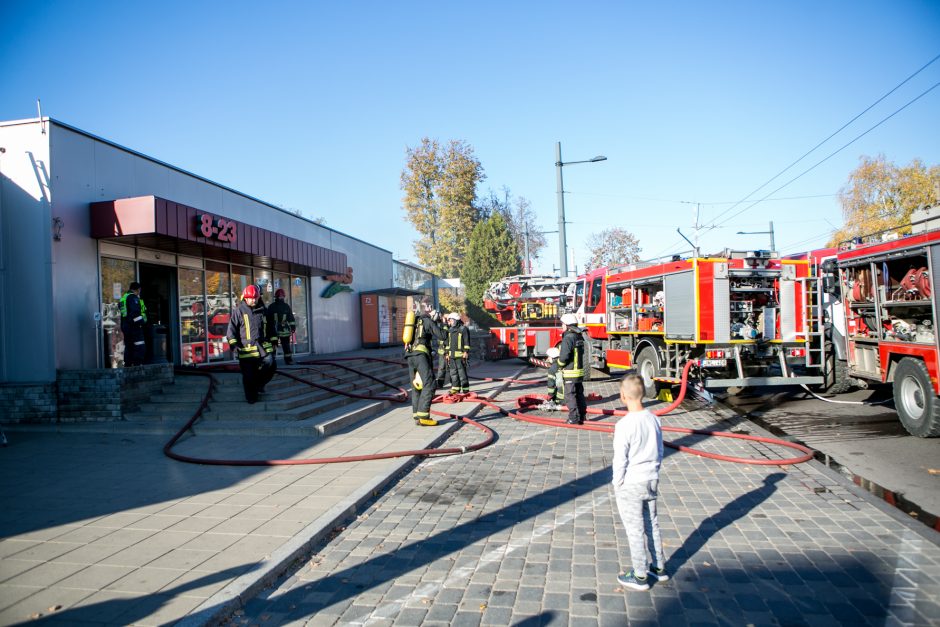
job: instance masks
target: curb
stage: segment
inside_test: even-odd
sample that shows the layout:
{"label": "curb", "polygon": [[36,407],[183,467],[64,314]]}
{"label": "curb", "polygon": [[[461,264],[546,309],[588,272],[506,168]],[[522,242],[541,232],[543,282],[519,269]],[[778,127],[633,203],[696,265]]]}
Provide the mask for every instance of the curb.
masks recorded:
{"label": "curb", "polygon": [[[311,523],[287,542],[271,553],[270,557],[259,564],[250,572],[241,575],[173,625],[177,627],[201,627],[218,624],[256,595],[264,587],[282,575],[296,561],[327,537],[335,527],[352,517],[363,504],[378,496],[383,489],[406,472],[410,466],[415,465],[420,461],[416,456],[402,458],[384,475],[375,478],[352,493],[346,501],[338,504]],[[455,420],[429,444],[427,448],[436,448],[463,424]],[[479,403],[463,417],[473,418],[485,406]],[[510,382],[503,382],[493,394],[499,394],[509,386]],[[524,370],[524,366],[507,378],[515,378]]]}

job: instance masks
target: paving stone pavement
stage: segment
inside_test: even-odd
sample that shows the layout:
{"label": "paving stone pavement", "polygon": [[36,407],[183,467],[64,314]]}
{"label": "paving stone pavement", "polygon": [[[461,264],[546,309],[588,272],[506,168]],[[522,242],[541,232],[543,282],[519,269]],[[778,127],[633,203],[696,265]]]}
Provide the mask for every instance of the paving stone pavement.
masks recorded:
{"label": "paving stone pavement", "polygon": [[[713,461],[667,449],[661,475],[659,517],[671,579],[643,592],[622,590],[615,577],[629,563],[627,543],[609,485],[612,438],[606,434],[553,428],[513,421],[486,410],[479,415],[500,434],[497,444],[473,454],[425,460],[371,503],[353,522],[227,620],[228,625],[569,625],[940,625],[940,547],[937,534],[895,512],[816,463],[787,466],[752,466]],[[666,425],[760,433],[750,422],[689,401],[662,421]],[[789,458],[794,451],[752,442],[666,433],[667,440],[729,455],[774,459]],[[613,381],[587,383],[611,408],[617,391]],[[446,445],[461,445],[476,437],[465,427],[453,434]],[[500,396],[501,401],[534,389],[516,388]]]}

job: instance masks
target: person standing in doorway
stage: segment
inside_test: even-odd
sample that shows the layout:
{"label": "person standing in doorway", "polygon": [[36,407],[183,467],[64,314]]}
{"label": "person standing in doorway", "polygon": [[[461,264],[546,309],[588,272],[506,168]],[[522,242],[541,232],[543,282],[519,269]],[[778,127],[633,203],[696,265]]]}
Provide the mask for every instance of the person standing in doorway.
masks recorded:
{"label": "person standing in doorway", "polygon": [[450,394],[466,394],[470,391],[467,365],[470,350],[469,331],[463,323],[459,313],[452,312],[447,315],[449,325],[447,347],[447,357],[449,365],[451,383]]}
{"label": "person standing in doorway", "polygon": [[272,366],[275,335],[272,330],[272,321],[265,307],[260,301],[260,290],[254,285],[249,285],[242,291],[242,297],[231,316],[226,336],[231,349],[237,355],[242,376],[243,386],[246,401],[250,404],[257,402],[259,393],[274,374]]}
{"label": "person standing in doorway", "polygon": [[[618,575],[618,582],[626,588],[637,590],[649,590],[648,576],[652,575],[659,582],[668,580],[657,510],[659,473],[663,456],[662,432],[659,418],[643,406],[644,386],[643,379],[637,375],[628,375],[621,380],[620,398],[629,413],[619,419],[614,428],[612,468],[612,482],[619,513],[627,534],[632,565],[632,571]],[[648,546],[650,561],[646,560]]]}
{"label": "person standing in doorway", "polygon": [[277,289],[275,293],[275,301],[267,308],[274,321],[274,325],[282,350],[284,357],[284,362],[288,365],[292,364],[292,353],[291,340],[296,328],[296,323],[294,315],[290,306],[285,299],[286,295],[284,289]]}
{"label": "person standing in doorway", "polygon": [[128,291],[123,294],[120,301],[121,325],[124,341],[124,366],[143,365],[145,356],[146,348],[144,331],[147,320],[146,306],[140,297],[141,285],[136,281],[130,283]]}
{"label": "person standing in doorway", "polygon": [[566,421],[569,424],[583,424],[586,417],[586,401],[584,393],[583,382],[585,370],[584,357],[584,341],[582,331],[577,325],[576,314],[568,313],[561,316],[561,322],[564,327],[564,331],[559,349],[557,363],[561,371],[564,384],[564,397],[568,410],[568,417]]}

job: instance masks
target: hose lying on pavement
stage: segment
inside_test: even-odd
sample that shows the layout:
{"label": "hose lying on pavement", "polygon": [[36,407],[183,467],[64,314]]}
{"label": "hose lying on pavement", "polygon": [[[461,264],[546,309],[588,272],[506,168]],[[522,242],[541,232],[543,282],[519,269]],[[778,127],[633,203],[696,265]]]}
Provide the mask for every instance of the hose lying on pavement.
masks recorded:
{"label": "hose lying on pavement", "polygon": [[[754,465],[789,465],[806,462],[813,458],[813,451],[803,445],[779,439],[728,432],[700,430],[679,427],[663,426],[662,431],[667,432],[701,435],[744,440],[795,449],[804,454],[797,457],[776,460],[737,457],[708,452],[664,441],[664,445],[683,452],[715,460]],[[614,423],[589,422],[581,425],[567,423],[563,420],[502,410],[505,414],[514,419],[541,425],[609,433],[613,433]],[[683,369],[680,392],[672,403],[666,407],[654,410],[654,414],[662,416],[676,409],[684,399],[687,388],[689,371],[696,362],[688,361]],[[519,396],[516,400],[517,407],[523,411],[541,404],[547,399],[547,395],[541,394]],[[589,408],[586,413],[609,416],[625,416],[627,411],[608,409]]]}
{"label": "hose lying on pavement", "polygon": [[[300,459],[271,459],[267,460],[217,459],[194,457],[173,452],[173,448],[186,431],[200,418],[207,407],[216,381],[210,369],[201,369],[177,368],[176,374],[203,376],[209,378],[209,384],[197,410],[182,428],[165,444],[163,451],[166,456],[178,461],[195,464],[229,466],[266,466],[311,465],[365,461],[415,456],[429,456],[461,454],[478,450],[490,445],[495,439],[495,433],[488,427],[469,418],[445,412],[432,411],[435,415],[453,419],[470,425],[484,432],[485,438],[479,442],[463,447],[438,448],[396,451],[372,454]],[[382,395],[364,395],[335,389],[317,384],[278,370],[279,374],[315,387],[353,398],[381,400],[403,403],[408,401],[408,393],[403,389],[398,387],[399,393],[390,396]],[[377,378],[347,366],[342,366],[331,360],[311,362],[317,364],[337,366],[382,383],[390,387],[396,387]],[[341,358],[334,361],[348,361],[354,359],[392,363],[399,365],[402,363],[376,358]],[[219,366],[215,371],[237,371],[237,367]]]}
{"label": "hose lying on pavement", "polygon": [[[179,374],[206,376],[210,382],[199,407],[190,419],[165,445],[163,451],[166,456],[181,462],[209,465],[244,466],[309,465],[354,462],[413,456],[454,455],[479,450],[493,443],[495,436],[493,430],[471,419],[446,412],[431,410],[433,415],[464,422],[484,432],[486,438],[469,446],[398,451],[364,455],[301,459],[235,460],[200,458],[174,453],[172,449],[185,432],[199,419],[206,408],[216,381],[211,371],[235,372],[238,368],[230,366],[219,366],[212,369],[199,369],[177,368]],[[795,449],[805,454],[798,457],[774,460],[736,457],[703,451],[665,441],[664,445],[680,451],[715,460],[755,465],[790,465],[804,462],[813,458],[813,451],[807,447],[780,439],[726,432],[663,426],[662,431],[745,440]],[[520,411],[510,411],[496,404],[493,398],[470,393],[457,395],[442,395],[434,398],[433,403],[473,402],[482,404],[512,419],[541,425],[612,433],[614,429],[614,423],[590,422],[580,425],[567,423],[563,420],[523,413],[527,409],[545,401],[547,395],[537,394],[523,395],[515,400]],[[364,360],[402,365],[401,362],[377,358],[338,358],[330,360],[301,362],[298,366],[326,365],[339,367],[396,389],[397,393],[390,395],[360,394],[336,389],[309,381],[279,369],[278,374],[320,389],[359,399],[381,400],[399,403],[407,402],[407,391],[354,368],[336,363],[340,361]],[[688,361],[683,369],[680,392],[670,405],[653,411],[657,415],[664,415],[678,407],[685,398],[689,372],[695,361]],[[588,408],[587,413],[606,416],[624,416],[627,412],[621,410]],[[523,380],[500,378],[482,378],[486,381],[500,381],[527,385],[538,384],[540,380]]]}

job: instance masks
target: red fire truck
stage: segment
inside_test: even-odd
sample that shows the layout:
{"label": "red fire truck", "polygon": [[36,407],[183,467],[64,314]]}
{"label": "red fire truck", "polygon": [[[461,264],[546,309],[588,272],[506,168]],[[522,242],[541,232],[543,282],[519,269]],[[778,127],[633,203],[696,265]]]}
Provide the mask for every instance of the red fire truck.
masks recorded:
{"label": "red fire truck", "polygon": [[668,259],[597,270],[579,279],[575,299],[579,319],[586,328],[590,342],[589,361],[594,368],[617,370],[636,368],[652,394],[656,378],[676,378],[688,360],[697,361],[697,374],[706,389],[766,385],[822,384],[824,379],[818,365],[823,362],[820,320],[814,309],[816,283],[807,260],[780,259],[776,253],[765,251],[726,251],[717,256]]}
{"label": "red fire truck", "polygon": [[891,385],[899,419],[909,433],[922,437],[940,436],[940,372],[940,347],[936,331],[940,301],[932,290],[940,272],[940,229],[927,230],[915,221],[912,234],[901,237],[891,236],[884,242],[885,234],[860,239],[837,252],[834,263],[822,264],[820,276],[833,278],[837,273],[839,299],[828,311],[835,327],[844,320],[844,332],[833,332],[833,341],[847,375],[856,384],[882,383]]}
{"label": "red fire truck", "polygon": [[490,328],[490,332],[495,338],[503,357],[511,356],[526,359],[533,357],[544,357],[548,348],[557,344],[561,338],[560,316],[567,312],[569,287],[575,283],[575,278],[561,278],[544,275],[520,275],[505,278],[492,284],[484,294],[484,308],[506,326]]}

